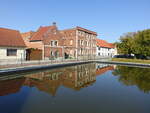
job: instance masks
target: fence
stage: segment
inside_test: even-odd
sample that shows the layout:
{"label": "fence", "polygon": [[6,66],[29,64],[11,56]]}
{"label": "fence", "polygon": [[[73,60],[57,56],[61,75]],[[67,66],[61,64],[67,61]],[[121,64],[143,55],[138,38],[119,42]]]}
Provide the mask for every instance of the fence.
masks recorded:
{"label": "fence", "polygon": [[72,59],[74,58],[70,59],[62,59],[64,58],[58,59],[51,59],[41,60],[37,60],[27,61],[23,60],[19,59],[21,60],[16,59],[12,60],[5,60],[7,59],[0,60],[0,68],[13,67],[25,66],[32,65],[42,65],[51,64],[55,64],[69,62],[85,61],[94,60],[102,60],[104,61],[110,59],[107,57],[95,57],[88,59],[84,57],[79,57],[81,58],[78,58],[74,59],[76,58]]}

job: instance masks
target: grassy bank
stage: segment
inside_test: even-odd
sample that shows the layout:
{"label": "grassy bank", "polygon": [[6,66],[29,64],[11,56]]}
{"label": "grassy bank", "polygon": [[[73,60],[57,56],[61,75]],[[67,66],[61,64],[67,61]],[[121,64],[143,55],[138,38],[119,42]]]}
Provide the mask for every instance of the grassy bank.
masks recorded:
{"label": "grassy bank", "polygon": [[150,64],[150,60],[145,60],[137,59],[133,59],[119,58],[112,58],[112,61],[124,62],[128,62],[139,63]]}

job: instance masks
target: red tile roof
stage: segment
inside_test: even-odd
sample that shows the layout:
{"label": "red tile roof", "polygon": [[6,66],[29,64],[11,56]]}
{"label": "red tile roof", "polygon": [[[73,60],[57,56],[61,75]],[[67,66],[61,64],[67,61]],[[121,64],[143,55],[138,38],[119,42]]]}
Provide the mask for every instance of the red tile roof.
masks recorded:
{"label": "red tile roof", "polygon": [[98,76],[110,70],[114,70],[114,67],[112,66],[107,66],[109,67],[100,68],[96,70],[96,76]]}
{"label": "red tile roof", "polygon": [[4,46],[7,47],[5,46],[12,47],[26,47],[26,46],[23,40],[19,31],[15,30],[8,29],[4,28],[0,28],[0,46]]}
{"label": "red tile roof", "polygon": [[96,39],[96,42],[97,46],[109,48],[115,48],[115,45],[111,43],[108,43],[107,41],[99,39]]}
{"label": "red tile roof", "polygon": [[21,35],[23,38],[24,39],[28,39],[32,37],[35,32],[31,31],[27,32],[21,33]]}
{"label": "red tile roof", "polygon": [[44,37],[44,35],[47,31],[48,33],[48,30],[52,30],[56,28],[56,26],[48,26],[44,27],[40,27],[36,33],[33,33],[35,34],[31,37],[30,41],[42,41]]}
{"label": "red tile roof", "polygon": [[115,48],[115,44],[111,43],[109,43],[110,48]]}

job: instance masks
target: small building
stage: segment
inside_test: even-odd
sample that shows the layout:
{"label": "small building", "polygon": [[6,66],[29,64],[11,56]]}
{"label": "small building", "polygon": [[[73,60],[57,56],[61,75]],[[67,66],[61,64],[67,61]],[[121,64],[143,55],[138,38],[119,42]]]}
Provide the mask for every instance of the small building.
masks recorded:
{"label": "small building", "polygon": [[97,44],[96,52],[96,56],[99,57],[112,57],[117,54],[117,50],[114,44],[110,43],[107,42],[107,41],[99,39],[96,39],[96,46]]}
{"label": "small building", "polygon": [[26,46],[19,31],[10,29],[2,28],[0,28],[0,59],[1,61],[8,60],[25,60],[26,55],[25,48],[26,50]]}

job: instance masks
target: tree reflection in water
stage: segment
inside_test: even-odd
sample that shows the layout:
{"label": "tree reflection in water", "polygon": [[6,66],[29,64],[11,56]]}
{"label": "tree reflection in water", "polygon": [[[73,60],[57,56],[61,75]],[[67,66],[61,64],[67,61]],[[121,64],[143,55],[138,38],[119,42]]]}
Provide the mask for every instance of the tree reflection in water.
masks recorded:
{"label": "tree reflection in water", "polygon": [[115,70],[113,71],[113,75],[120,77],[117,79],[124,84],[128,86],[136,85],[140,90],[146,93],[150,93],[150,68],[145,68],[133,67],[121,66],[117,66]]}

